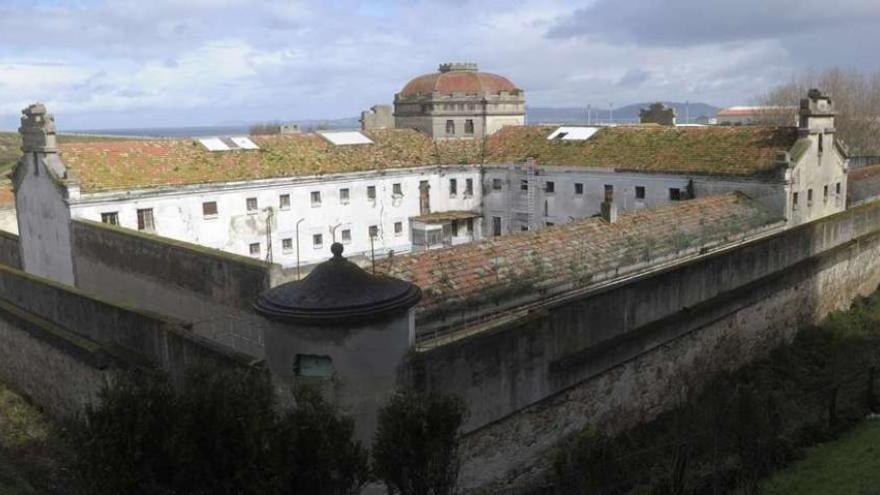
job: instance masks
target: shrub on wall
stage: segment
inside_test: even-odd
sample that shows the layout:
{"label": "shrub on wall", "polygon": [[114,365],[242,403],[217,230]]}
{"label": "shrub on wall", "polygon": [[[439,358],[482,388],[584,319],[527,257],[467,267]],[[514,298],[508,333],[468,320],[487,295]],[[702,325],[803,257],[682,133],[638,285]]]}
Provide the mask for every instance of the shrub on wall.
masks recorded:
{"label": "shrub on wall", "polygon": [[458,447],[459,431],[466,415],[465,403],[459,398],[432,394],[423,394],[408,390],[397,392],[380,412],[377,432],[373,444],[374,474],[387,485],[389,493],[405,495],[445,495],[454,493],[457,483],[459,464]]}
{"label": "shrub on wall", "polygon": [[698,392],[684,401],[682,405],[650,422],[609,438],[589,428],[562,446],[555,456],[556,475],[553,483],[558,493],[728,493],[758,493],[762,478],[797,458],[803,448],[830,439],[877,407],[875,371],[880,364],[880,294],[856,302],[849,311],[834,313],[820,326],[801,330],[792,343],[776,347],[768,358],[759,360],[733,373],[719,373],[703,387],[690,387]]}
{"label": "shrub on wall", "polygon": [[99,403],[88,408],[83,422],[72,429],[71,439],[80,454],[72,467],[83,487],[82,492],[90,494],[238,494],[313,493],[344,494],[357,493],[368,478],[367,451],[353,439],[353,421],[340,414],[317,393],[306,391],[299,393],[296,410],[280,415],[267,375],[211,366],[197,366],[189,371],[183,384],[175,388],[163,374],[141,371],[124,374],[102,391]]}

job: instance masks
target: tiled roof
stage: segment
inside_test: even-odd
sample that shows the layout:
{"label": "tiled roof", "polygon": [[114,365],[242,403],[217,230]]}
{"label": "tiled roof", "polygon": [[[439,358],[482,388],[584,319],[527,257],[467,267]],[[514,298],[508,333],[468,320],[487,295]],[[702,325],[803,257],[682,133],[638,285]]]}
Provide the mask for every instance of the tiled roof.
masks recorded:
{"label": "tiled roof", "polygon": [[14,193],[13,192],[11,182],[7,180],[0,180],[0,206],[14,205],[15,201]]}
{"label": "tiled roof", "polygon": [[780,221],[768,211],[742,194],[732,193],[670,204],[654,209],[621,213],[616,223],[610,224],[599,218],[591,218],[534,232],[516,233],[444,249],[394,257],[377,265],[377,270],[416,284],[423,289],[422,310],[463,307],[475,302],[516,296],[512,292],[529,293],[548,287],[569,283],[588,285],[610,271],[620,274],[626,273],[625,267],[637,270],[678,252],[741,237],[756,229]]}
{"label": "tiled roof", "polygon": [[461,93],[469,95],[481,94],[485,92],[491,94],[497,94],[502,91],[515,92],[520,91],[512,82],[505,77],[490,73],[471,71],[449,71],[418,76],[407,83],[399,93],[401,97],[422,96],[429,96],[435,93],[450,95],[454,93]]}
{"label": "tiled roof", "polygon": [[862,180],[874,177],[880,175],[880,165],[873,165],[871,166],[863,167],[852,170],[848,172],[848,181],[855,181]]}
{"label": "tiled roof", "polygon": [[439,222],[450,220],[459,220],[480,217],[481,213],[470,211],[457,211],[432,212],[428,214],[411,217],[411,220],[422,222],[424,223]]}
{"label": "tiled roof", "polygon": [[795,128],[731,127],[671,128],[659,126],[625,126],[601,129],[587,141],[550,141],[546,139],[554,127],[509,126],[489,137],[485,144],[477,140],[448,140],[435,142],[414,130],[401,129],[366,131],[376,144],[370,145],[334,146],[315,134],[263,136],[253,138],[261,149],[256,151],[210,152],[194,140],[143,140],[65,143],[60,146],[62,160],[79,178],[84,192],[170,185],[207,183],[389,169],[440,164],[521,163],[533,156],[539,165],[583,166],[626,170],[737,175],[772,173],[776,152],[789,150],[798,137]]}
{"label": "tiled roof", "polygon": [[669,127],[652,125],[648,126],[625,126],[602,128],[589,139],[582,141],[550,141],[545,138],[555,128],[534,126],[522,127],[505,127],[490,138],[487,144],[488,162],[509,160],[523,162],[530,156],[535,158],[539,165],[585,166],[626,170],[733,175],[769,174],[774,170],[777,152],[789,150],[799,137],[795,127],[765,127],[751,126]]}
{"label": "tiled roof", "polygon": [[[192,184],[333,173],[389,169],[438,163],[437,150],[429,138],[413,130],[378,130],[365,132],[376,142],[372,145],[335,146],[315,134],[260,136],[252,138],[262,149],[254,151],[210,152],[194,140],[150,140],[79,143],[69,143],[61,146],[61,157],[64,163],[78,175],[83,192],[181,184]],[[469,160],[450,156],[450,164]]]}

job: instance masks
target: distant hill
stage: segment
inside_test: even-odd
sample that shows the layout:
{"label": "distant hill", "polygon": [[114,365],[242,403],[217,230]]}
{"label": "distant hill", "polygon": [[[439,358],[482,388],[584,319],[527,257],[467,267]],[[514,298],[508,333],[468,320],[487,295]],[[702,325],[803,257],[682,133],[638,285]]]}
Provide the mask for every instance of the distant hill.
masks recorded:
{"label": "distant hill", "polygon": [[[587,123],[587,107],[571,108],[527,107],[526,119],[528,124],[550,123],[583,124]],[[686,123],[686,117],[689,113],[691,124],[699,116],[714,117],[721,108],[704,103],[693,103],[687,104],[679,102],[662,102],[666,105],[675,108],[678,123]],[[613,109],[613,122],[620,123],[638,123],[640,110],[655,102],[646,102],[633,104]],[[608,123],[610,115],[608,107],[591,109],[591,119],[593,123]]]}

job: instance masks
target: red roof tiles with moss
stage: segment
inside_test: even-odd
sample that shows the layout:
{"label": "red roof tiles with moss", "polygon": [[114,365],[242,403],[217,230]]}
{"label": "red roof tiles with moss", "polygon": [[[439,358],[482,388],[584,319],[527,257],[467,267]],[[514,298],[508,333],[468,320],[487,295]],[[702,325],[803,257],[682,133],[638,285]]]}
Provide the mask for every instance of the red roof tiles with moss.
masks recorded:
{"label": "red roof tiles with moss", "polygon": [[471,71],[450,71],[446,72],[428,74],[416,77],[407,83],[399,94],[403,97],[418,96],[429,96],[436,92],[445,95],[451,95],[456,92],[470,95],[486,93],[493,94],[499,94],[502,90],[512,93],[520,91],[511,81],[502,76],[490,73]]}
{"label": "red roof tiles with moss", "polygon": [[599,218],[591,218],[534,232],[517,233],[448,248],[401,256],[377,264],[378,271],[409,281],[421,287],[424,295],[421,303],[422,309],[454,308],[466,303],[488,298],[515,290],[526,293],[561,284],[572,283],[586,286],[598,274],[640,263],[651,264],[653,260],[688,249],[736,238],[756,229],[780,221],[768,211],[743,195],[735,193],[673,203],[654,209],[621,213],[617,223],[610,224]]}
{"label": "red roof tiles with moss", "polygon": [[83,192],[107,190],[301,176],[437,165],[491,163],[522,163],[533,156],[539,165],[579,166],[655,172],[743,175],[769,174],[774,171],[776,152],[789,150],[797,139],[797,131],[793,128],[733,127],[671,128],[656,126],[626,126],[601,129],[588,141],[550,141],[546,139],[554,127],[504,127],[484,142],[473,140],[448,140],[435,142],[416,131],[403,129],[367,131],[375,145],[334,146],[315,134],[266,136],[253,138],[261,149],[257,151],[208,152],[195,140],[143,140],[67,143],[60,145],[62,160],[80,179]]}
{"label": "red roof tiles with moss", "polygon": [[582,166],[640,171],[734,175],[771,174],[775,168],[776,154],[781,151],[788,151],[798,139],[797,128],[782,127],[778,128],[749,126],[733,127],[670,127],[654,126],[625,126],[602,128],[586,141],[551,141],[546,138],[556,127],[504,127],[487,141],[488,162],[510,160],[521,163],[531,156],[541,165]]}

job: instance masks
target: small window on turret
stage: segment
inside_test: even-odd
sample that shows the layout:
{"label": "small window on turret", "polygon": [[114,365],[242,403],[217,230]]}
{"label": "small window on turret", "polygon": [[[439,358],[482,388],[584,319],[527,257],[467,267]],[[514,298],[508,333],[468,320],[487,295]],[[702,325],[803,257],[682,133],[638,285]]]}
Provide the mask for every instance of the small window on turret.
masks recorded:
{"label": "small window on turret", "polygon": [[818,151],[819,153],[823,153],[824,149],[824,135],[820,133],[818,136]]}

